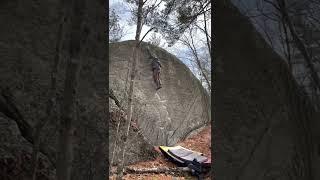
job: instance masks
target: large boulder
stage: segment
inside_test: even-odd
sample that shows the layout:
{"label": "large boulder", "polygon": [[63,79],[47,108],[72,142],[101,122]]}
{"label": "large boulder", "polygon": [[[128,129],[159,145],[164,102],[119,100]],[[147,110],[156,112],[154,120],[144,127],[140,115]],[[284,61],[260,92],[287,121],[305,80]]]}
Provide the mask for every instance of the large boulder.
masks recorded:
{"label": "large boulder", "polygon": [[[25,121],[33,127],[38,122],[46,118],[46,105],[49,98],[50,81],[58,38],[58,31],[60,23],[60,17],[59,1],[46,0],[38,1],[24,0],[1,1],[0,32],[0,87],[10,92],[15,105]],[[106,124],[107,116],[106,107],[107,59],[106,54],[107,52],[104,29],[106,28],[104,1],[96,0],[95,1],[87,0],[84,11],[85,15],[84,25],[89,31],[88,39],[85,50],[81,53],[82,67],[80,74],[77,101],[77,117],[75,121],[75,135],[73,139],[74,147],[74,160],[72,166],[72,179],[104,179],[107,171],[107,128]],[[53,121],[49,122],[43,130],[41,136],[43,146],[49,147],[53,153],[52,157],[46,157],[54,160],[57,148],[57,136],[59,131],[60,107],[58,106],[54,115]],[[57,77],[57,105],[61,103],[64,86],[66,64],[67,44],[65,44],[61,55],[62,59],[59,65]],[[23,135],[19,135],[17,138],[7,139],[0,142],[1,159],[7,156],[15,156],[7,149],[8,144],[19,144],[30,152],[33,147],[30,142],[22,141]],[[1,120],[1,134],[6,134],[11,133],[4,128],[4,122],[8,123],[8,127],[14,127],[15,121],[9,117],[4,113]],[[11,130],[16,134],[20,134],[19,129],[15,128]],[[28,168],[22,171],[31,171]],[[52,167],[55,166],[53,161]],[[3,108],[0,112],[4,112]]]}
{"label": "large boulder", "polygon": [[[134,84],[134,111],[133,118],[137,123],[139,129],[144,140],[149,144],[153,146],[158,145],[173,145],[186,137],[199,128],[210,122],[210,97],[199,81],[186,66],[178,59],[163,49],[155,46],[150,46],[151,52],[159,58],[162,65],[161,77],[162,83],[162,88],[156,91],[156,86],[153,80],[151,64],[146,46],[147,44],[143,42],[138,50],[138,54],[137,69]],[[129,87],[128,72],[132,65],[133,55],[133,49],[136,45],[135,41],[124,41],[126,42],[113,43],[109,44],[109,87],[113,90],[115,95],[125,108],[127,102],[125,97],[127,88]],[[110,142],[110,147],[113,147],[114,137]],[[131,144],[131,146],[141,146],[136,144]],[[116,134],[110,133],[111,138]]]}
{"label": "large boulder", "polygon": [[316,144],[312,139],[312,134],[319,126],[311,128],[319,118],[305,94],[297,84],[284,60],[268,45],[245,16],[227,0],[216,2],[214,27],[215,35],[215,79],[214,106],[213,139],[214,172],[215,179],[224,180],[246,180],[251,179],[262,180],[277,179],[285,180],[298,179],[303,180],[318,179],[313,177],[319,166],[314,166]]}
{"label": "large boulder", "polygon": [[[31,164],[32,156],[32,144],[24,139],[21,135],[17,126],[15,122],[10,119],[4,117],[0,114],[0,129],[1,127],[0,136],[0,141],[1,145],[0,150],[0,176],[2,179],[9,180],[23,179],[24,180],[30,179],[31,180],[30,175]],[[50,180],[55,180],[55,169],[50,162],[47,157],[40,153],[39,158],[39,164],[37,174],[37,179]]]}

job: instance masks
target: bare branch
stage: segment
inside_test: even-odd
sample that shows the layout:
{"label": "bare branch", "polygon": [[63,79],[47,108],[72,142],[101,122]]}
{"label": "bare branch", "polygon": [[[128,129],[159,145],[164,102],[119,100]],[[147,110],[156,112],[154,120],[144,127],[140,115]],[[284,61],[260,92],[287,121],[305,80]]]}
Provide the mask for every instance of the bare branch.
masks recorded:
{"label": "bare branch", "polygon": [[108,97],[114,100],[116,105],[120,108],[118,109],[122,109],[122,107],[119,100],[118,100],[114,94],[112,89],[109,89],[109,92]]}
{"label": "bare branch", "polygon": [[151,27],[153,28],[150,28],[147,32],[139,42],[137,45],[138,47],[140,45],[143,40],[147,35],[147,34],[153,30],[154,28],[155,30],[155,27]]}
{"label": "bare branch", "polygon": [[278,0],[278,4],[280,8],[280,13],[281,13],[286,24],[287,24],[293,39],[297,47],[302,54],[304,58],[308,68],[310,69],[311,76],[313,81],[318,88],[319,90],[320,88],[320,79],[314,66],[312,63],[312,59],[306,47],[302,41],[299,37],[292,23],[287,11],[285,1],[283,0]]}
{"label": "bare branch", "polygon": [[[26,121],[15,104],[13,95],[10,93],[9,89],[7,89],[1,88],[0,103],[0,112],[2,113],[10,119],[14,120],[16,123],[18,127],[22,137],[32,144],[34,144],[34,139],[33,137],[34,133],[34,129],[27,120]],[[52,164],[54,167],[55,165],[55,160],[56,162],[55,155],[55,150],[52,148],[45,145],[41,144],[39,148],[39,151],[46,155],[49,160]]]}
{"label": "bare branch", "polygon": [[276,9],[279,11],[280,11],[280,7],[278,5],[277,7],[277,3],[276,5],[272,0],[265,0],[263,1],[271,5]]}

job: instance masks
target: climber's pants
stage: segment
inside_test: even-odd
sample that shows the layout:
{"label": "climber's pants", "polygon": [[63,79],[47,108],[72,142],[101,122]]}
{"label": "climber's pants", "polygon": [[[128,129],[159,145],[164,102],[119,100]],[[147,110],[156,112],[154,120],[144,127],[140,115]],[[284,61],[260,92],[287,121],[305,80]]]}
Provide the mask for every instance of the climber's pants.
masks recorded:
{"label": "climber's pants", "polygon": [[155,82],[157,86],[160,86],[161,85],[160,78],[160,69],[153,69],[153,77]]}

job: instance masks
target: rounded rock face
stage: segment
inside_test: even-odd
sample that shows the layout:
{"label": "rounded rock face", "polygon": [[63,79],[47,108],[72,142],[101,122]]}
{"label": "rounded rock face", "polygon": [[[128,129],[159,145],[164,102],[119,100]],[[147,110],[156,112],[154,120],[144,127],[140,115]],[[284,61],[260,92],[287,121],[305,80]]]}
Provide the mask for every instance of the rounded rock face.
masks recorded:
{"label": "rounded rock face", "polygon": [[[151,52],[158,57],[162,65],[160,78],[162,85],[162,89],[156,90],[156,85],[153,79],[151,61],[146,47],[146,43],[142,43],[138,51],[138,59],[136,67],[136,74],[134,84],[134,95],[133,99],[134,111],[133,118],[137,123],[143,137],[152,145],[173,145],[180,140],[185,138],[196,129],[209,122],[211,118],[210,113],[210,99],[208,94],[202,86],[200,82],[184,64],[174,56],[162,49],[150,45]],[[130,69],[133,57],[133,50],[135,45],[135,41],[127,41],[123,42],[109,44],[109,85],[119,99],[123,99],[125,90],[129,88],[128,73],[128,69]],[[122,105],[127,105],[124,100]]]}
{"label": "rounded rock face", "polygon": [[[61,15],[60,1],[45,0],[41,1],[5,1],[1,2],[0,10],[1,14],[0,19],[0,105],[0,179],[9,179],[6,177],[14,177],[14,179],[26,179],[26,176],[18,176],[10,170],[16,170],[23,175],[30,175],[31,160],[27,160],[32,152],[33,145],[25,139],[26,137],[16,125],[16,121],[6,114],[8,105],[3,96],[3,89],[11,93],[12,103],[19,113],[27,123],[33,126],[44,119],[48,119],[46,111],[47,101],[53,98],[50,94],[51,78],[56,52],[56,45],[60,38],[59,31]],[[72,180],[94,179],[105,179],[106,171],[107,134],[106,113],[105,93],[107,72],[107,51],[104,39],[105,35],[104,29],[106,25],[104,16],[106,11],[103,1],[96,1],[86,0],[84,10],[85,16],[83,25],[90,28],[86,43],[81,46],[85,49],[80,55],[82,65],[77,90],[77,118],[74,122],[75,131],[73,138],[74,157],[72,167]],[[41,154],[45,158],[55,160],[58,141],[59,127],[61,114],[60,107],[62,103],[66,73],[67,61],[70,57],[68,37],[63,42],[58,69],[55,95],[57,99],[52,118],[41,131],[41,142],[44,147],[50,149],[50,155]],[[19,164],[15,162],[21,157],[27,158]],[[49,172],[40,170],[42,174],[51,177]],[[44,169],[47,167],[40,164],[39,169]],[[66,34],[71,33],[66,27]],[[4,169],[3,161],[8,168]],[[18,168],[14,167],[8,167],[15,164]],[[11,162],[6,162],[8,157]],[[41,175],[38,179],[44,179]]]}

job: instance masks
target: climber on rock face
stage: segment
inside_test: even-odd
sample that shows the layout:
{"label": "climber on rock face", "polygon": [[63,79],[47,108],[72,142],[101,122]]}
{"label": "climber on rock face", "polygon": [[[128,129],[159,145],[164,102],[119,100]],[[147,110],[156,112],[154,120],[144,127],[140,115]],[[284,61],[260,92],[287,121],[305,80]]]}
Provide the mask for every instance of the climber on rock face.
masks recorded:
{"label": "climber on rock face", "polygon": [[157,87],[156,90],[160,89],[161,87],[160,75],[161,69],[161,64],[158,58],[154,55],[153,54],[151,51],[149,46],[147,46],[147,50],[149,54],[150,58],[152,61],[152,67],[154,82],[155,82]]}
{"label": "climber on rock face", "polygon": [[161,88],[160,74],[161,68],[161,64],[158,58],[156,57],[152,57],[152,65],[153,75],[154,81],[156,84],[157,88],[156,88],[157,90]]}

